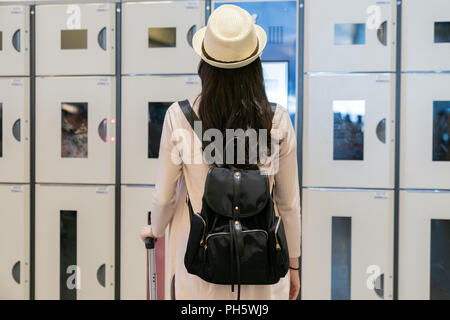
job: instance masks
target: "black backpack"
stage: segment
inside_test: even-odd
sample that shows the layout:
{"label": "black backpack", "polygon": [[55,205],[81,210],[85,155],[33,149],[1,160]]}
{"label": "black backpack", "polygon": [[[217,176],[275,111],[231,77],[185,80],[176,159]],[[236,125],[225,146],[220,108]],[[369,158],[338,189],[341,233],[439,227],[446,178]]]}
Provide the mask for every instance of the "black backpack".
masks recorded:
{"label": "black backpack", "polygon": [[[190,215],[190,232],[184,262],[188,272],[198,276],[208,282],[225,285],[231,285],[234,293],[234,284],[238,285],[238,299],[240,299],[240,284],[265,285],[277,283],[281,277],[286,275],[289,265],[288,249],[283,224],[281,218],[275,215],[273,199],[270,190],[268,176],[257,170],[235,170],[224,167],[212,167],[208,172],[206,180],[202,202],[202,209],[200,214],[193,211],[189,196],[186,200],[188,204]],[[190,125],[194,129],[194,121],[200,121],[187,100],[178,102]],[[277,106],[272,104],[273,113]]]}

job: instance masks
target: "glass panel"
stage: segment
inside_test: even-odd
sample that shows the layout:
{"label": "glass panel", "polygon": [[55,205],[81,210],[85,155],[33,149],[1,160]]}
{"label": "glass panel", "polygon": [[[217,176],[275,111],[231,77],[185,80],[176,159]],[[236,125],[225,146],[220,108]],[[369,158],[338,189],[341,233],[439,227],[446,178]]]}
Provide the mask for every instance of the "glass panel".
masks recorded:
{"label": "glass panel", "polygon": [[262,64],[263,68],[263,72],[265,85],[266,94],[270,102],[278,103],[280,106],[286,107],[288,103],[288,82],[289,80],[288,75],[289,65],[288,61],[264,61]]}
{"label": "glass panel", "polygon": [[365,44],[365,23],[348,23],[346,24],[335,24],[334,33],[334,45],[358,45]]}
{"label": "glass panel", "polygon": [[62,132],[61,156],[64,158],[87,158],[88,152],[88,103],[61,103],[62,117]]}
{"label": "glass panel", "polygon": [[364,150],[364,126],[365,104],[365,100],[337,100],[333,102],[334,125],[333,160],[363,160]]}
{"label": "glass panel", "polygon": [[164,120],[165,115],[167,110],[172,103],[173,102],[149,102],[148,105],[148,158],[158,158],[159,154],[160,141],[161,137]]}
{"label": "glass panel", "polygon": [[74,271],[74,266],[76,267],[77,263],[77,218],[76,211],[62,210],[60,212],[60,300],[76,300],[76,275],[77,277],[76,268]]}
{"label": "glass panel", "polygon": [[87,43],[87,29],[81,29],[79,30],[61,30],[61,49],[65,50],[68,49],[87,49],[88,44]]}
{"label": "glass panel", "polygon": [[0,51],[4,50],[3,49],[2,44],[3,37],[2,36],[3,34],[1,30],[0,33]]}
{"label": "glass panel", "polygon": [[351,217],[332,217],[332,256],[331,261],[332,265],[331,280],[331,299],[336,300],[349,300],[351,297]]}
{"label": "glass panel", "polygon": [[450,101],[434,101],[433,104],[433,161],[450,161]]}
{"label": "glass panel", "polygon": [[431,219],[431,226],[430,271],[430,300],[450,300],[450,220]]}
{"label": "glass panel", "polygon": [[176,47],[176,28],[149,28],[148,31],[148,47],[150,48],[167,47]]}
{"label": "glass panel", "polygon": [[4,104],[0,103],[0,157],[3,157],[3,105]]}
{"label": "glass panel", "polygon": [[434,25],[434,42],[437,43],[443,43],[450,42],[450,22],[435,22]]}

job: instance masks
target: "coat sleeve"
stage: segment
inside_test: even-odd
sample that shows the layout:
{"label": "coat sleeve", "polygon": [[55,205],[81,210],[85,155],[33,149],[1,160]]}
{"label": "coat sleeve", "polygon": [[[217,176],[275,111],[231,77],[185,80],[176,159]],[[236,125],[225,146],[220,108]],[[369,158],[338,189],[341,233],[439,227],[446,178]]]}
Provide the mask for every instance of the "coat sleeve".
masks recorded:
{"label": "coat sleeve", "polygon": [[181,159],[176,148],[176,144],[171,114],[174,108],[179,106],[173,105],[167,112],[164,121],[160,144],[156,184],[152,202],[152,231],[155,237],[160,237],[164,236],[165,230],[175,214],[177,184],[182,172],[182,166]]}
{"label": "coat sleeve", "polygon": [[296,135],[287,110],[279,107],[281,114],[277,126],[279,133],[279,160],[278,167],[274,174],[275,178],[274,199],[280,216],[281,216],[285,229],[290,258],[298,258],[301,253],[301,225],[299,184],[298,177],[297,150],[297,142]]}

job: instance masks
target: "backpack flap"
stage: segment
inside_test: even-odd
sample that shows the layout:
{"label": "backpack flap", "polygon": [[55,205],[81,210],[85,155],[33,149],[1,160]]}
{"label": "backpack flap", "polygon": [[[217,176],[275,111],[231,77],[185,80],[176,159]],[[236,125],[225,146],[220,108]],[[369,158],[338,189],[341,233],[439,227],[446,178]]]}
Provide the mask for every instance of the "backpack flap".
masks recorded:
{"label": "backpack flap", "polygon": [[[268,176],[263,174],[258,170],[231,170],[227,168],[219,168],[213,167],[208,173],[205,186],[204,197],[208,206],[215,212],[229,218],[234,218],[234,212],[233,203],[239,203],[239,208],[238,213],[239,218],[247,218],[255,215],[264,209],[270,197],[269,181]],[[240,176],[239,187],[236,192],[235,179],[236,172]]]}

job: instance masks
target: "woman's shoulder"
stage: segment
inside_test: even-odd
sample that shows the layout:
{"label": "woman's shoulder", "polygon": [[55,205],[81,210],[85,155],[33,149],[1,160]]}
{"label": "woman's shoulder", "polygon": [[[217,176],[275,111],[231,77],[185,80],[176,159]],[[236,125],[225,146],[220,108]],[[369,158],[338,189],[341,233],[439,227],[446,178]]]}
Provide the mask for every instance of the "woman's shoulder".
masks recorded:
{"label": "woman's shoulder", "polygon": [[275,112],[273,116],[272,125],[273,128],[283,129],[290,122],[290,118],[288,110],[283,106],[277,103],[276,107]]}
{"label": "woman's shoulder", "polygon": [[168,108],[166,112],[166,117],[170,118],[168,119],[172,124],[172,126],[177,127],[184,127],[189,126],[188,122],[185,119],[185,117],[182,110],[181,111],[180,102],[183,101],[187,100],[196,113],[197,113],[195,100],[196,102],[196,97],[191,98],[193,97],[173,102]]}

